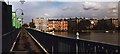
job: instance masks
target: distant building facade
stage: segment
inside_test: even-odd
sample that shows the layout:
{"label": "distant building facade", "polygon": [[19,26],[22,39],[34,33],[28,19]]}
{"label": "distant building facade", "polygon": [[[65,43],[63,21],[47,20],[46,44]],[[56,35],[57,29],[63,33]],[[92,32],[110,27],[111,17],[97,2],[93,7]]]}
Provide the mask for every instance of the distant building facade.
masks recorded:
{"label": "distant building facade", "polygon": [[118,19],[112,18],[108,18],[110,19],[101,19],[97,21],[99,22],[95,25],[95,29],[102,30],[115,30],[117,27],[118,29],[119,23]]}
{"label": "distant building facade", "polygon": [[74,17],[76,18],[72,18],[68,19],[68,31],[71,32],[77,32],[78,31],[90,29],[90,20],[85,18],[86,17]]}
{"label": "distant building facade", "polygon": [[77,29],[77,25],[78,21],[77,23],[77,18],[71,18],[69,19],[68,20],[68,30],[69,32],[74,31],[78,30]]}
{"label": "distant building facade", "polygon": [[116,25],[115,26],[115,27],[119,27],[119,20],[117,19],[112,19],[112,24]]}
{"label": "distant building facade", "polygon": [[118,3],[118,19],[120,22],[120,0]]}
{"label": "distant building facade", "polygon": [[66,19],[49,19],[48,22],[48,31],[54,31],[52,30],[57,31],[67,31],[68,29],[68,23]]}
{"label": "distant building facade", "polygon": [[118,23],[120,29],[120,0],[118,3],[118,18],[119,22]]}
{"label": "distant building facade", "polygon": [[47,28],[48,20],[44,18],[36,18],[31,20],[33,21],[31,22],[35,23],[36,29],[38,29],[42,31],[47,31],[48,29]]}
{"label": "distant building facade", "polygon": [[77,32],[86,31],[91,29],[95,30],[93,29],[98,30],[115,30],[118,26],[119,28],[119,23],[118,19],[112,18],[106,19],[102,19],[90,18],[80,17],[82,18],[78,17],[74,17],[76,18],[71,18],[67,19],[69,18],[65,19],[66,18],[58,19],[49,19],[47,20],[43,18],[39,18],[33,19],[33,21],[35,24],[36,28],[40,30],[53,31],[64,31],[73,32]]}
{"label": "distant building facade", "polygon": [[117,18],[111,18],[109,19],[105,19],[105,20],[108,25],[111,25],[117,28],[119,27],[119,22]]}

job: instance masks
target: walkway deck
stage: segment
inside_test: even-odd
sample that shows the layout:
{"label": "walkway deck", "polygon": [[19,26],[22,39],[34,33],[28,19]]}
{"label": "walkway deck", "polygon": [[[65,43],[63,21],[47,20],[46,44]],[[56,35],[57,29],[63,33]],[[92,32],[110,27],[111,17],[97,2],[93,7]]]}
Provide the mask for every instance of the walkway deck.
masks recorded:
{"label": "walkway deck", "polygon": [[30,34],[23,28],[22,28],[19,33],[17,37],[16,42],[14,42],[15,44],[14,43],[11,49],[11,52],[20,53],[20,52],[23,53],[31,53],[38,54],[45,53],[43,49],[39,46],[31,36],[32,35],[28,35]]}

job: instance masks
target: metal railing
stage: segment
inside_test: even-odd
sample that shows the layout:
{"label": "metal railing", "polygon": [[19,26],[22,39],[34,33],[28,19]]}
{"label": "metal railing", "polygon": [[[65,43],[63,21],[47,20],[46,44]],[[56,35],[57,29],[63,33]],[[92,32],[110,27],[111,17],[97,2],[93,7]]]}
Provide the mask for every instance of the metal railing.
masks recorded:
{"label": "metal railing", "polygon": [[14,42],[16,38],[19,31],[20,30],[15,29],[17,30],[12,31],[7,34],[2,36],[2,53],[9,52],[11,47],[12,47],[12,45]]}
{"label": "metal railing", "polygon": [[63,54],[61,53],[70,54],[74,54],[72,53],[81,54],[102,54],[100,53],[104,54],[102,53],[107,54],[116,54],[120,53],[120,46],[107,44],[103,43],[96,42],[92,41],[83,40],[79,39],[81,40],[76,39],[61,37],[57,36],[41,32],[36,30],[28,29],[26,30],[32,34],[30,35],[33,35],[36,40],[41,43],[42,43],[43,47],[45,47],[47,51],[51,54]]}

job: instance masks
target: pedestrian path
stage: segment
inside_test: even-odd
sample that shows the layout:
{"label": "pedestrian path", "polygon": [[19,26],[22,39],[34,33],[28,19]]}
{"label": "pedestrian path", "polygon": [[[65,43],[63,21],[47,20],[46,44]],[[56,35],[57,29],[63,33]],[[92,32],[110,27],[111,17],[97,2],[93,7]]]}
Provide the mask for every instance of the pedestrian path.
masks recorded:
{"label": "pedestrian path", "polygon": [[15,46],[13,46],[13,48],[12,52],[16,52],[19,53],[17,52],[28,53],[28,52],[31,53],[37,54],[35,53],[40,54],[44,52],[42,48],[37,44],[29,34],[23,27],[20,31],[19,36],[16,41]]}
{"label": "pedestrian path", "polygon": [[29,51],[40,52],[40,50],[35,44],[35,43],[31,37],[30,37],[25,29],[22,29],[21,32],[18,44],[18,50],[24,50]]}

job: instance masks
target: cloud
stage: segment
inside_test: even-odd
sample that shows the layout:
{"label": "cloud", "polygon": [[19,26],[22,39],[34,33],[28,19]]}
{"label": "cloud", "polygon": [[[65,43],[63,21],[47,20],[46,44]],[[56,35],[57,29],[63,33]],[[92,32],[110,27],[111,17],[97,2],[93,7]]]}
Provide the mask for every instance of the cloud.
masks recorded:
{"label": "cloud", "polygon": [[111,11],[114,13],[119,12],[116,10],[118,9],[115,9]]}
{"label": "cloud", "polygon": [[63,7],[62,10],[64,11],[69,9],[69,7]]}
{"label": "cloud", "polygon": [[83,4],[83,8],[84,10],[88,10],[93,9],[94,10],[98,10],[102,7],[101,6],[98,2],[86,2],[84,3]]}
{"label": "cloud", "polygon": [[93,16],[97,16],[94,12],[92,15]]}
{"label": "cloud", "polygon": [[112,14],[112,13],[116,13],[117,15],[118,11],[117,9],[113,9],[115,10],[111,10],[107,11],[107,13]]}
{"label": "cloud", "polygon": [[49,16],[51,16],[47,13],[43,14],[48,17]]}
{"label": "cloud", "polygon": [[[112,3],[106,2],[108,3],[96,2],[83,2],[85,3],[81,2],[58,2],[60,3],[56,2],[26,2],[26,3],[22,5],[17,3],[16,3],[13,5],[14,9],[18,8],[22,8],[25,14],[24,17],[25,21],[31,21],[32,18],[41,17],[48,17],[57,18],[68,17],[66,18],[75,17],[90,17],[90,18],[94,17],[103,18],[105,16],[110,16],[110,17],[114,15],[115,16],[117,15],[115,15],[117,11],[117,8],[116,10],[115,5],[118,3],[115,3],[115,4],[111,2]],[[110,4],[111,5],[114,4],[111,8]]]}
{"label": "cloud", "polygon": [[109,9],[117,9],[117,3],[111,3],[109,4],[108,5]]}

